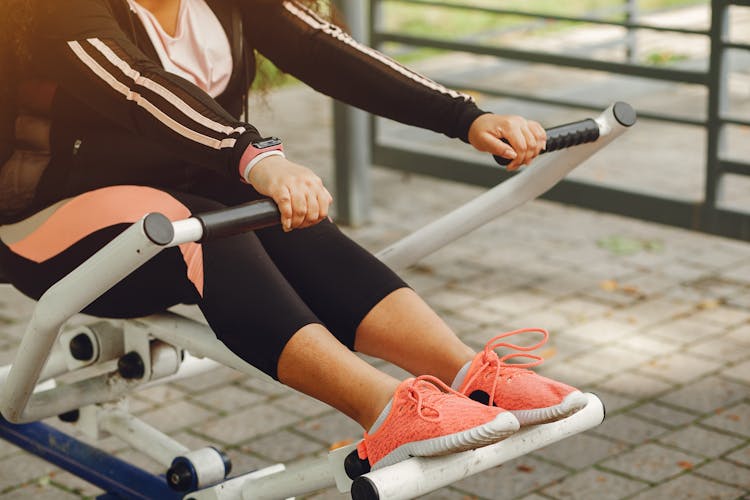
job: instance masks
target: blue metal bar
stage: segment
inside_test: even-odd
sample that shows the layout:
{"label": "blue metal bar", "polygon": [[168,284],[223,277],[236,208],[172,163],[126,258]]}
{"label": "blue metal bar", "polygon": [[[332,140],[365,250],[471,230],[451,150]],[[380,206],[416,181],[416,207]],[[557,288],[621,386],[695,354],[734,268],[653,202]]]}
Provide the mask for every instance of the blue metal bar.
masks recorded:
{"label": "blue metal bar", "polygon": [[9,423],[0,416],[0,437],[37,456],[108,492],[110,498],[143,499],[181,499],[183,495],[171,490],[164,478],[149,473],[57,430],[50,426],[40,422],[18,425]]}

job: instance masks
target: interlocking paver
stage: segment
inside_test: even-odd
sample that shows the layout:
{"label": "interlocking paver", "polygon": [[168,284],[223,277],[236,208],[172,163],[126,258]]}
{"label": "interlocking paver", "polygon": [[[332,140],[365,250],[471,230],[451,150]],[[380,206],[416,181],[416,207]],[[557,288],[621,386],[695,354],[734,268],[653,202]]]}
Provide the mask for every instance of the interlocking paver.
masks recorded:
{"label": "interlocking paver", "polygon": [[683,411],[661,404],[657,401],[644,404],[633,409],[632,413],[640,416],[644,418],[656,421],[668,427],[678,427],[693,421],[697,418],[695,414]]}
{"label": "interlocking paver", "polygon": [[725,364],[730,363],[734,363],[750,357],[750,344],[743,344],[736,341],[729,333],[715,338],[711,338],[691,344],[686,352],[694,355],[716,360]]}
{"label": "interlocking paver", "polygon": [[746,490],[750,490],[750,468],[744,466],[740,466],[722,460],[718,460],[704,465],[695,472],[702,476],[716,480]]}
{"label": "interlocking paver", "polygon": [[718,409],[717,414],[703,421],[703,424],[716,428],[750,437],[750,404],[746,403],[742,403],[738,405],[724,409]]}
{"label": "interlocking paver", "polygon": [[702,339],[714,339],[721,334],[725,327],[721,325],[713,324],[708,324],[695,321],[692,316],[682,318],[661,324],[646,330],[647,334],[657,336],[682,345]]}
{"label": "interlocking paver", "polygon": [[494,495],[501,494],[509,498],[514,498],[547,485],[565,476],[567,470],[541,461],[532,457],[527,456],[508,462],[502,466],[464,480],[455,483],[456,488],[484,498],[490,498]]}
{"label": "interlocking paver", "polygon": [[655,500],[674,499],[697,500],[732,500],[737,498],[742,494],[742,490],[698,477],[694,475],[685,475],[665,483],[655,488],[648,490],[633,497],[633,500]]}
{"label": "interlocking paver", "polygon": [[658,380],[651,376],[651,377],[631,371],[613,377],[600,384],[599,387],[636,399],[644,399],[653,397],[668,390],[673,387],[672,384]]}
{"label": "interlocking paver", "polygon": [[614,500],[624,499],[643,489],[649,487],[647,483],[636,481],[602,471],[589,469],[579,474],[568,476],[558,484],[546,488],[541,492],[556,499],[583,499]]}
{"label": "interlocking paver", "polygon": [[2,495],[3,500],[26,500],[30,498],[41,500],[64,500],[80,498],[77,494],[66,491],[51,484],[42,485],[32,484],[11,491]]}
{"label": "interlocking paver", "polygon": [[697,425],[692,425],[659,438],[659,442],[673,446],[694,454],[714,458],[722,455],[729,450],[737,447],[745,441],[743,439],[706,429]]}
{"label": "interlocking paver", "polygon": [[743,325],[735,329],[729,331],[731,332],[727,335],[727,339],[731,342],[738,343],[744,345],[750,345],[750,325]]}
{"label": "interlocking paver", "polygon": [[194,425],[214,415],[213,413],[187,401],[174,401],[165,406],[139,415],[143,420],[159,429],[163,432],[171,432],[185,427]]}
{"label": "interlocking paver", "polygon": [[328,447],[318,442],[293,432],[284,430],[265,437],[253,440],[248,444],[242,447],[242,451],[246,453],[258,454],[273,462],[287,462],[295,460],[307,455],[311,455],[326,451]]}
{"label": "interlocking paver", "polygon": [[572,336],[579,339],[583,344],[598,344],[602,343],[607,344],[611,342],[627,339],[635,332],[635,328],[627,322],[618,321],[614,321],[610,319],[601,319],[599,320],[589,321],[565,330],[566,335]]}
{"label": "interlocking paver", "polygon": [[715,376],[711,376],[691,383],[676,391],[666,395],[662,398],[665,402],[704,413],[729,405],[747,396],[748,392],[747,386]]}
{"label": "interlocking paver", "polygon": [[583,469],[604,459],[627,450],[627,445],[599,437],[589,431],[572,437],[563,441],[544,448],[534,453],[534,455],[553,461],[563,466],[578,469]]}
{"label": "interlocking paver", "polygon": [[244,408],[254,404],[258,404],[266,398],[259,394],[250,392],[234,385],[229,385],[192,396],[191,400],[214,411],[230,412]]}
{"label": "interlocking paver", "polygon": [[657,444],[648,443],[638,447],[631,451],[605,461],[601,465],[605,468],[620,472],[629,476],[652,482],[659,482],[679,474],[688,469],[693,467],[702,461],[700,457],[671,449]]}
{"label": "interlocking paver", "polygon": [[269,405],[259,405],[247,409],[235,412],[228,416],[207,420],[194,427],[195,431],[217,440],[222,443],[240,443],[256,436],[269,434],[296,421],[295,416]]}
{"label": "interlocking paver", "polygon": [[693,380],[704,376],[709,373],[717,371],[723,364],[719,362],[699,358],[694,356],[681,353],[676,353],[668,355],[660,356],[638,367],[641,373],[651,374],[678,383],[688,383]]}
{"label": "interlocking paver", "polygon": [[696,321],[704,323],[717,324],[723,326],[736,326],[747,322],[750,318],[750,313],[742,309],[729,307],[718,306],[714,308],[708,308],[695,314],[692,318]]}
{"label": "interlocking paver", "polygon": [[599,426],[591,431],[598,435],[618,440],[625,443],[636,444],[648,441],[669,431],[664,427],[627,414],[619,414],[607,419]]}
{"label": "interlocking paver", "polygon": [[7,457],[0,461],[0,491],[26,483],[33,479],[46,476],[50,472],[55,470],[54,466],[34,456],[23,453],[16,453]]}
{"label": "interlocking paver", "polygon": [[722,375],[750,384],[750,360],[737,364],[726,369],[721,372]]}
{"label": "interlocking paver", "polygon": [[727,460],[728,459],[746,466],[750,467],[750,444],[726,456]]}

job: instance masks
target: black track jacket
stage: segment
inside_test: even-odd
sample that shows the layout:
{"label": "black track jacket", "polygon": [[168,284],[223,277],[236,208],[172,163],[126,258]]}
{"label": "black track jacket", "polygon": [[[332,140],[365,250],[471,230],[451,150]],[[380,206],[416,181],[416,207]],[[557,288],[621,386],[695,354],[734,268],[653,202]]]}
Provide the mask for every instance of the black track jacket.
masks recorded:
{"label": "black track jacket", "polygon": [[[77,131],[85,129],[106,136],[130,139],[111,148],[141,152],[141,157],[162,152],[184,161],[237,177],[240,158],[250,142],[262,138],[257,128],[239,120],[248,86],[254,75],[254,50],[260,52],[283,70],[323,93],[375,114],[465,140],[473,120],[482,113],[469,97],[446,88],[406,68],[378,52],[353,40],[349,35],[293,0],[206,0],[226,30],[233,54],[234,72],[226,91],[214,100],[193,84],[164,70],[142,25],[124,0],[40,0],[38,4],[31,48],[32,66],[36,79],[49,83],[51,107],[51,157],[77,154]],[[8,67],[7,47],[1,47],[0,56],[0,112],[0,165],[4,164],[15,150],[26,146],[13,137],[13,121],[17,115],[18,95],[7,91],[14,69]],[[283,131],[267,131],[269,135],[283,136]],[[104,161],[100,168],[109,168]]]}

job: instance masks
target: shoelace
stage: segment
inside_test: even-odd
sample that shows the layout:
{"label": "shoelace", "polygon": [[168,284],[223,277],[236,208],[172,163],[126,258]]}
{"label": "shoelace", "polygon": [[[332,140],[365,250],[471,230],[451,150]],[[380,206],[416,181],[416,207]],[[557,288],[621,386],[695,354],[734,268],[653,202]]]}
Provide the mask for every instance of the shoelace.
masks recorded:
{"label": "shoelace", "polygon": [[[494,372],[492,375],[493,379],[492,387],[489,395],[490,401],[494,406],[494,398],[501,369],[505,368],[513,369],[515,373],[508,378],[509,381],[513,375],[528,373],[534,373],[527,369],[539,365],[544,361],[542,357],[537,355],[526,353],[542,347],[547,342],[549,335],[547,330],[540,328],[524,328],[503,333],[491,339],[485,346],[482,357],[482,364],[467,381],[464,387],[469,387],[476,379],[479,375],[485,373],[486,367],[492,367]],[[515,344],[504,342],[499,342],[499,340],[516,335],[529,332],[542,334],[543,338],[538,342],[530,346],[522,346]],[[494,350],[503,347],[525,352],[517,352],[511,353],[498,357]],[[524,363],[506,363],[507,360],[520,357],[529,358],[535,361]]]}
{"label": "shoelace", "polygon": [[[440,412],[434,403],[437,395],[439,400],[450,395],[456,395],[466,399],[466,396],[454,390],[439,379],[430,375],[417,376],[408,388],[408,397],[417,404],[417,415],[424,420],[430,422],[434,422],[440,420]],[[424,414],[423,410],[424,408],[434,411],[436,415],[432,417]],[[425,394],[425,390],[429,390],[429,394]]]}

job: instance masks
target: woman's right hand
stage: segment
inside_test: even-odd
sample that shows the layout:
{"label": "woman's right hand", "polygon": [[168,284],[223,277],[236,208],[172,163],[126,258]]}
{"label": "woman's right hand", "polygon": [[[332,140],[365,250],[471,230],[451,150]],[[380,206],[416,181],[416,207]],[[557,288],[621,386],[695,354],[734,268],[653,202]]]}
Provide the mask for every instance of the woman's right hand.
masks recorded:
{"label": "woman's right hand", "polygon": [[281,214],[281,222],[283,230],[287,232],[296,229],[308,227],[316,224],[328,217],[328,211],[333,199],[320,178],[308,168],[292,162],[281,156],[269,156],[256,164],[250,171],[248,181],[258,192],[271,198],[276,202]]}

